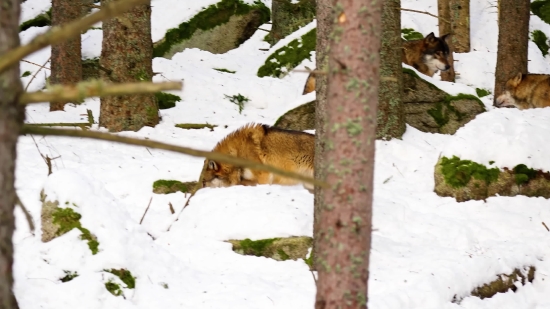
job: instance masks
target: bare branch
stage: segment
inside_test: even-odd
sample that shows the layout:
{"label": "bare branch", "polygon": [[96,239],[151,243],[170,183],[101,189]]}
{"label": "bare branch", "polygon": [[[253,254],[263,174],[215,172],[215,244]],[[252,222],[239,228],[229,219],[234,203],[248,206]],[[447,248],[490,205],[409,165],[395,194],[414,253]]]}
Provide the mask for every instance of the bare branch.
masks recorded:
{"label": "bare branch", "polygon": [[20,98],[19,103],[23,105],[34,103],[57,101],[66,101],[77,102],[89,97],[116,95],[121,95],[151,93],[166,90],[181,90],[182,86],[182,82],[169,82],[155,83],[143,82],[133,83],[111,84],[105,82],[101,80],[92,80],[90,81],[82,82],[72,86],[57,85],[49,87],[48,91],[43,91],[27,93],[22,94]]}
{"label": "bare branch", "polygon": [[55,26],[45,33],[37,36],[28,44],[14,49],[7,52],[0,57],[0,72],[2,72],[11,66],[16,64],[20,60],[29,55],[47,46],[61,42],[81,34],[82,31],[86,30],[90,27],[99,22],[110,18],[127,11],[137,5],[147,4],[151,0],[123,0],[115,2],[110,2],[103,5],[101,10],[76,21],[66,24],[61,27]]}
{"label": "bare branch", "polygon": [[126,144],[166,150],[185,154],[197,157],[202,157],[236,166],[265,171],[282,176],[298,180],[323,187],[327,187],[327,183],[296,173],[287,171],[271,166],[233,156],[215,152],[203,151],[190,148],[172,145],[154,141],[132,138],[106,133],[92,131],[88,131],[65,129],[56,129],[41,127],[24,125],[20,134],[33,134],[47,136],[57,136],[78,137],[109,141]]}
{"label": "bare branch", "polygon": [[30,229],[33,234],[35,230],[35,228],[32,216],[28,210],[24,205],[17,194],[16,195],[16,204],[20,207],[24,214]]}
{"label": "bare branch", "polygon": [[450,21],[441,17],[430,13],[425,11],[420,11],[411,9],[401,8],[400,9],[401,11],[405,11],[419,13],[424,14],[437,18],[442,21],[446,22],[446,23],[450,24]]}
{"label": "bare branch", "polygon": [[44,68],[50,70],[50,68],[44,66],[30,61],[23,59],[19,60],[23,62],[25,62],[31,64],[32,64],[41,68]]}

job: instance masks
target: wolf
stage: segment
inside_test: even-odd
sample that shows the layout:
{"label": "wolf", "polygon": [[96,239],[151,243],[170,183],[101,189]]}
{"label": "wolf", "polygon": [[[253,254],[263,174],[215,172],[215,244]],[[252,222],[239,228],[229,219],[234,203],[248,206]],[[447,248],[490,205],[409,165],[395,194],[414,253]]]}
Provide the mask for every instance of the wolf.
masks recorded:
{"label": "wolf", "polygon": [[[438,71],[445,71],[449,70],[451,66],[449,62],[448,57],[450,52],[449,47],[446,41],[449,36],[449,33],[440,37],[436,37],[433,32],[422,39],[407,41],[403,40],[402,62],[413,67],[420,72],[431,77]],[[315,76],[311,72],[308,77],[303,91],[303,95],[311,92],[315,90]]]}
{"label": "wolf", "polygon": [[496,98],[495,106],[500,107],[512,107],[514,106],[521,110],[532,108],[541,108],[550,106],[550,75],[540,74],[526,74],[518,73],[517,75],[509,79],[506,83],[504,92]]}
{"label": "wolf", "polygon": [[[213,151],[250,160],[307,176],[313,177],[314,157],[314,135],[305,132],[282,129],[263,124],[250,123],[229,134],[214,147]],[[302,182],[287,178],[268,172],[239,167],[224,163],[206,159],[204,169],[202,187],[227,187],[237,185],[253,186],[263,184],[295,185]],[[303,183],[304,187],[312,193],[313,185]]]}

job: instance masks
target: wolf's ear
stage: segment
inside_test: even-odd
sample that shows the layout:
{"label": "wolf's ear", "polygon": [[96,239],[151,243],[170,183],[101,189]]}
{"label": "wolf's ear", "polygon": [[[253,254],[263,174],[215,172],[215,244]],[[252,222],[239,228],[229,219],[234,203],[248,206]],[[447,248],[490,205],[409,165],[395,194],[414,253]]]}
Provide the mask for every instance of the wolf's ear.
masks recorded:
{"label": "wolf's ear", "polygon": [[435,36],[433,32],[430,33],[423,39],[429,42],[431,42],[435,41]]}
{"label": "wolf's ear", "polygon": [[217,171],[219,170],[219,165],[214,161],[210,160],[207,165],[207,169]]}
{"label": "wolf's ear", "polygon": [[442,41],[447,41],[447,39],[449,39],[451,35],[450,33],[448,34],[446,34],[440,37],[440,39],[444,40]]}
{"label": "wolf's ear", "polygon": [[513,78],[512,78],[511,82],[510,82],[513,87],[516,87],[521,83],[522,79],[523,76],[521,72],[520,72]]}

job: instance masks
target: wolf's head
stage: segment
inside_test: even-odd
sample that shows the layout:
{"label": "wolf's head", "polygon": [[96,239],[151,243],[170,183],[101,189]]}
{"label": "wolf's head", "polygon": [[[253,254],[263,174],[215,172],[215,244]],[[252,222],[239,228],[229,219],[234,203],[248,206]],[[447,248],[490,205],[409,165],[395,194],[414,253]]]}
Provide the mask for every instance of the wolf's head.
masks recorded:
{"label": "wolf's head", "polygon": [[206,166],[204,170],[202,187],[227,187],[239,184],[241,180],[241,169],[231,165],[227,164],[219,163],[208,159],[204,161]]}
{"label": "wolf's head", "polygon": [[523,74],[520,72],[515,76],[509,79],[506,83],[504,92],[496,98],[495,102],[495,106],[500,107],[519,107],[515,99],[517,90],[519,85],[523,79]]}
{"label": "wolf's head", "polygon": [[423,58],[424,63],[428,66],[430,70],[435,72],[439,70],[442,71],[446,71],[450,69],[450,65],[448,59],[450,51],[446,40],[449,36],[449,34],[444,35],[441,37],[436,37],[432,32],[426,36],[423,40],[423,48],[422,52]]}

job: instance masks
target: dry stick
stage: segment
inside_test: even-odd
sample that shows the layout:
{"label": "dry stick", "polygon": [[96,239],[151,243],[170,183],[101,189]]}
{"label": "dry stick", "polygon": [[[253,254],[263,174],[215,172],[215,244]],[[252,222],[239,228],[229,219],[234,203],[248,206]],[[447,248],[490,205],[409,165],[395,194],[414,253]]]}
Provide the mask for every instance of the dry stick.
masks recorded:
{"label": "dry stick", "polygon": [[152,197],[151,197],[147,207],[139,223],[141,225],[143,221],[146,214],[147,213],[152,201]]}
{"label": "dry stick", "polygon": [[49,87],[48,91],[42,91],[22,94],[18,102],[23,105],[31,103],[36,103],[56,101],[81,101],[87,97],[115,95],[121,95],[147,93],[151,93],[166,90],[181,90],[182,86],[182,82],[168,82],[156,83],[144,82],[116,84],[109,84],[101,80],[94,80],[79,83],[75,85],[57,85]]}
{"label": "dry stick", "polygon": [[217,152],[202,151],[191,148],[173,145],[155,141],[132,138],[106,133],[91,131],[72,130],[66,129],[56,129],[41,127],[34,127],[24,125],[20,134],[32,134],[48,136],[59,136],[78,137],[109,141],[126,144],[166,150],[186,154],[192,156],[205,158],[219,162],[229,164],[236,166],[250,168],[256,170],[266,171],[277,175],[302,181],[303,182],[320,186],[324,188],[328,187],[327,183],[296,173],[284,170],[271,166],[229,155],[224,154]]}
{"label": "dry stick", "polygon": [[400,8],[400,10],[405,11],[419,13],[428,15],[439,19],[449,24],[450,24],[450,20],[449,22],[448,20],[438,16],[425,11],[411,10],[413,9]]}
{"label": "dry stick", "polygon": [[[49,70],[51,69],[44,66],[45,65],[40,65],[30,61],[23,59],[20,60],[20,61],[35,65],[41,68],[47,69]],[[48,60],[49,62],[49,59]]]}
{"label": "dry stick", "polygon": [[29,226],[30,230],[34,233],[35,229],[34,222],[33,224],[33,219],[31,215],[20,199],[18,195],[16,193],[16,204],[19,205],[23,212],[25,216]]}
{"label": "dry stick", "polygon": [[50,61],[51,57],[49,58],[48,58],[46,62],[44,64],[39,70],[38,69],[27,84],[25,88],[25,90],[26,92],[28,88],[32,82],[36,77],[38,73],[42,70],[42,68],[45,68],[45,65]]}
{"label": "dry stick", "polygon": [[543,222],[542,223],[542,224],[547,230],[548,231],[550,232],[550,230],[547,225]]}
{"label": "dry stick", "polygon": [[103,5],[100,11],[89,15],[83,18],[64,25],[61,27],[55,26],[45,33],[37,36],[27,45],[21,46],[7,52],[0,57],[0,73],[16,63],[25,57],[47,46],[61,42],[81,34],[82,31],[86,30],[90,27],[99,22],[113,17],[119,14],[127,11],[133,7],[139,5],[148,4],[151,0],[121,0],[123,1],[110,2]]}

